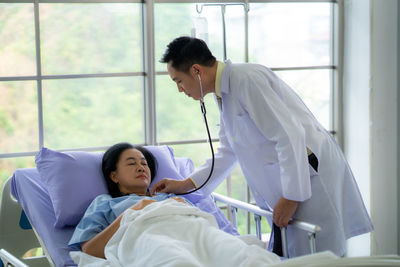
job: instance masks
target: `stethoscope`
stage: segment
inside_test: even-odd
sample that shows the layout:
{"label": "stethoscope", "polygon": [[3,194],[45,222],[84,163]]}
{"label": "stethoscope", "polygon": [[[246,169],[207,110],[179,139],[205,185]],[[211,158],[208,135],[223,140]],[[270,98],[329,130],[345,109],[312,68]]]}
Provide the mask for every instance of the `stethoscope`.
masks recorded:
{"label": "stethoscope", "polygon": [[203,114],[204,121],[206,128],[212,156],[212,162],[210,172],[208,177],[204,183],[200,186],[195,189],[192,190],[184,193],[178,193],[175,195],[184,195],[192,193],[197,191],[204,187],[210,179],[212,175],[214,167],[214,163],[215,159],[213,146],[210,133],[206,116],[206,108],[205,108],[202,82],[199,72],[197,70],[197,76],[199,80],[200,87],[201,93],[200,105],[202,114]]}

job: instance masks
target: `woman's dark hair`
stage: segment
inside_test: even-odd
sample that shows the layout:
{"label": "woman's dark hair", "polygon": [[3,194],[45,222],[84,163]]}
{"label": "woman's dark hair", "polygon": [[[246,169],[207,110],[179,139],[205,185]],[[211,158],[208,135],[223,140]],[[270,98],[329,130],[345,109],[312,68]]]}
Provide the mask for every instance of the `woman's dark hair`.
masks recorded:
{"label": "woman's dark hair", "polygon": [[128,149],[136,149],[140,151],[144,156],[151,172],[151,180],[152,182],[157,172],[157,161],[153,154],[145,148],[141,146],[134,146],[129,143],[117,143],[109,148],[104,154],[102,160],[102,170],[104,178],[106,182],[107,186],[109,192],[112,197],[116,197],[123,196],[119,189],[118,185],[111,180],[110,176],[111,172],[116,171],[118,162],[122,153]]}
{"label": "woman's dark hair", "polygon": [[172,67],[179,71],[187,73],[193,64],[198,64],[209,67],[213,66],[216,61],[216,59],[212,54],[207,45],[203,40],[186,36],[182,36],[175,39],[167,45],[167,49],[164,54],[160,62],[163,63],[167,63],[171,62]]}

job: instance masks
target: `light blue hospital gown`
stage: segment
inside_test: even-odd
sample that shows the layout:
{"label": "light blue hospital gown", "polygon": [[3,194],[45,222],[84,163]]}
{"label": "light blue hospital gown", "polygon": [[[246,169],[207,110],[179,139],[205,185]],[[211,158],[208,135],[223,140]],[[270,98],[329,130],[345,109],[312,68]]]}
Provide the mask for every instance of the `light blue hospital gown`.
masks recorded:
{"label": "light blue hospital gown", "polygon": [[[109,225],[121,214],[126,210],[144,198],[160,201],[177,196],[173,194],[157,193],[156,195],[151,197],[145,196],[139,196],[135,194],[132,194],[125,196],[113,198],[108,194],[103,194],[96,197],[89,206],[75,230],[69,243],[69,246],[77,249],[81,249],[81,243],[89,240],[95,236],[103,230]],[[187,199],[184,200],[191,204]]]}

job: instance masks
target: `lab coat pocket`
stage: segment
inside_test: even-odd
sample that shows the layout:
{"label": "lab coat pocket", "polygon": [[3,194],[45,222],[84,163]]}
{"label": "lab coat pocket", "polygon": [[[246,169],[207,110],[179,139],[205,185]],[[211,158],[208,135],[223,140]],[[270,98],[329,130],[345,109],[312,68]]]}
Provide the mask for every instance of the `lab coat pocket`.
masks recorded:
{"label": "lab coat pocket", "polygon": [[252,146],[257,146],[265,142],[265,138],[248,114],[244,113],[236,116],[234,122],[232,129],[233,142],[237,144],[244,144]]}

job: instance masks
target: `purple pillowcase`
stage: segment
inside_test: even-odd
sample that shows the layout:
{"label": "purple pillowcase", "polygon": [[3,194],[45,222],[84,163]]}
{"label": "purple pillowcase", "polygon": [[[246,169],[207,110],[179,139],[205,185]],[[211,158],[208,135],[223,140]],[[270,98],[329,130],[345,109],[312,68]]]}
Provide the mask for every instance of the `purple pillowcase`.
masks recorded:
{"label": "purple pillowcase", "polygon": [[[101,164],[103,153],[77,151],[59,152],[46,148],[42,148],[36,156],[35,161],[42,180],[46,184],[56,217],[55,227],[60,228],[66,226],[76,226],[82,217],[92,200],[97,196],[108,192],[101,170]],[[153,182],[153,184],[165,177],[179,179],[185,178],[180,173],[177,167],[173,154],[172,149],[167,146],[145,146],[156,158],[158,162],[158,170]],[[203,196],[198,195],[191,201],[195,201]],[[187,171],[184,168],[180,171],[185,175]],[[188,163],[188,167],[194,167]]]}

